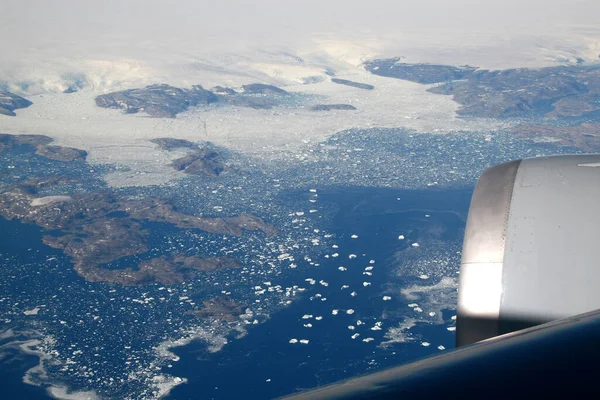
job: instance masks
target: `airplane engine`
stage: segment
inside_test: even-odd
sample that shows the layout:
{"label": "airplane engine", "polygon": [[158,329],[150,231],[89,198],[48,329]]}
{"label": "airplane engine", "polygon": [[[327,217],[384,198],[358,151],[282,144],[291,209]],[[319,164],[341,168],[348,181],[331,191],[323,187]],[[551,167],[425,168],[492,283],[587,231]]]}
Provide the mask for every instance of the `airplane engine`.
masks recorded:
{"label": "airplane engine", "polygon": [[480,177],[474,192],[467,220],[460,271],[457,322],[457,347],[550,321],[600,309],[600,155],[571,155],[518,160],[491,167]]}

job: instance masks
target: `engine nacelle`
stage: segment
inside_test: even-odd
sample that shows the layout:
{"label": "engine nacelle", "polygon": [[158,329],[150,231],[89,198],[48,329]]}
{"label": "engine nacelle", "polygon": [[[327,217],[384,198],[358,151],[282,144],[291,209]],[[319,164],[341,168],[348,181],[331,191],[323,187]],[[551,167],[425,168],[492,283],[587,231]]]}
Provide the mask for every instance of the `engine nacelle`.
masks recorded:
{"label": "engine nacelle", "polygon": [[594,310],[600,309],[600,155],[572,155],[519,160],[495,166],[486,170],[477,183],[470,207],[465,234],[460,272],[457,323],[457,345],[461,346],[534,325]]}

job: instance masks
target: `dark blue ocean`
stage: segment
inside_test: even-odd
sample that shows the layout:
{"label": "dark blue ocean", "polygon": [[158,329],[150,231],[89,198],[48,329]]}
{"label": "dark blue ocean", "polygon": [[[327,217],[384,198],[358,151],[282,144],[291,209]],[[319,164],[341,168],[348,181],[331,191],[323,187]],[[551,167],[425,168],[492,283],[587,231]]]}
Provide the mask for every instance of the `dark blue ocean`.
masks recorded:
{"label": "dark blue ocean", "polygon": [[[414,344],[399,344],[386,349],[377,348],[385,331],[368,332],[375,340],[369,343],[351,339],[352,332],[346,327],[358,319],[371,320],[369,316],[382,314],[381,290],[393,280],[400,286],[401,280],[391,278],[384,269],[394,267],[389,263],[395,252],[400,251],[409,243],[419,240],[419,236],[426,224],[433,223],[446,227],[443,239],[452,240],[462,234],[472,189],[449,191],[431,190],[414,192],[393,190],[356,188],[325,191],[319,189],[319,203],[334,203],[338,209],[329,229],[336,235],[340,256],[336,258],[320,259],[321,265],[308,273],[299,266],[297,276],[290,274],[282,284],[303,283],[301,278],[308,276],[318,281],[323,280],[329,283],[329,287],[314,287],[300,300],[276,314],[267,322],[250,329],[246,337],[232,341],[219,352],[211,354],[202,343],[197,342],[174,350],[181,360],[164,371],[188,379],[188,383],[175,388],[168,399],[232,399],[247,398],[266,399],[284,395],[349,377],[412,361],[439,352],[436,346],[425,347]],[[348,276],[343,282],[353,287],[361,286],[366,277],[361,274],[349,274],[354,270],[362,271],[370,260],[375,260],[375,273],[369,278],[371,290],[353,298],[340,288],[340,272],[336,269],[341,263],[348,268]],[[429,339],[435,338],[435,345],[443,345],[447,350],[454,347],[455,333],[447,331],[443,325],[424,325],[413,328],[413,332]],[[313,321],[311,330],[302,327],[304,314],[324,316],[320,322]],[[330,316],[333,305],[354,309],[356,313],[348,315],[341,312],[335,317]],[[289,344],[290,338],[309,339],[309,345]],[[323,294],[328,300],[310,299],[317,292]],[[384,305],[391,308],[403,300],[399,298]],[[357,255],[356,259],[341,258],[350,252]],[[405,234],[405,241],[398,242],[399,234]]]}
{"label": "dark blue ocean", "polygon": [[[0,398],[9,399],[50,399],[43,388],[23,383],[23,377],[26,371],[40,363],[37,355],[24,354],[16,349],[3,350],[0,360],[0,383],[1,381]],[[17,258],[20,263],[25,264],[33,261],[38,257],[56,252],[44,245],[41,240],[41,230],[37,226],[24,224],[17,221],[8,221],[0,217],[0,257],[4,258],[9,255]],[[0,346],[6,343],[11,338],[0,339]],[[1,288],[5,290],[10,289],[16,290],[18,288]]]}
{"label": "dark blue ocean", "polygon": [[[439,352],[437,346],[442,345],[447,349],[454,347],[454,332],[447,331],[443,325],[421,324],[411,329],[412,334],[426,338],[435,345],[424,347],[415,342],[382,348],[378,346],[384,339],[385,329],[377,331],[363,330],[359,339],[352,339],[348,327],[360,320],[370,327],[378,319],[386,329],[386,319],[376,318],[386,313],[393,314],[398,307],[406,308],[406,302],[398,294],[392,301],[382,302],[382,294],[391,285],[398,287],[403,285],[402,278],[392,275],[394,255],[420,239],[430,223],[445,227],[439,239],[451,241],[462,235],[472,189],[408,191],[365,188],[318,190],[320,208],[327,204],[334,212],[324,221],[327,231],[333,234],[336,247],[328,254],[339,253],[337,257],[319,258],[317,268],[299,259],[297,269],[289,270],[272,281],[273,285],[307,287],[306,291],[290,305],[272,314],[267,322],[250,327],[246,336],[240,339],[233,339],[218,353],[210,353],[202,342],[195,342],[173,350],[181,359],[162,371],[188,380],[171,391],[168,399],[206,399],[273,398],[349,377],[412,361]],[[42,244],[39,228],[1,219],[0,224],[0,254],[21,257],[26,262],[31,262],[31,256],[46,257],[59,253]],[[2,398],[47,399],[44,389],[22,383],[23,373],[38,363],[35,355],[20,356],[4,358],[1,365]],[[349,297],[349,290],[340,290],[342,283],[361,290],[357,297]],[[312,328],[303,328],[305,314],[324,317],[320,320],[311,319]],[[327,282],[328,286],[307,284],[306,278]],[[374,266],[373,275],[367,277],[362,273],[367,265]],[[289,344],[292,338],[309,340],[308,344]],[[307,193],[287,193],[290,199],[298,199]],[[342,274],[337,268],[342,265],[348,270]],[[332,316],[332,309],[340,309],[339,315]],[[361,287],[366,279],[372,284],[368,287]],[[362,342],[367,336],[373,338],[373,342]],[[397,240],[400,234],[407,236],[404,241]],[[352,315],[345,313],[347,309],[355,310]]]}

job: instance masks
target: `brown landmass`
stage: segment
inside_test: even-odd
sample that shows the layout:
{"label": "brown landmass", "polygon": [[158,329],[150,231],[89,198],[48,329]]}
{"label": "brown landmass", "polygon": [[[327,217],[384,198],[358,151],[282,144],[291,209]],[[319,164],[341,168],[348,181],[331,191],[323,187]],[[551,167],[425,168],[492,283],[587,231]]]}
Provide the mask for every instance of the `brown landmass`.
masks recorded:
{"label": "brown landmass", "polygon": [[188,149],[188,154],[173,161],[170,165],[175,170],[190,174],[215,177],[227,172],[231,172],[232,168],[227,162],[226,158],[222,153],[221,149],[209,142],[198,144],[183,139],[165,138],[157,138],[149,141],[156,144],[163,150],[170,151],[177,149]]}
{"label": "brown landmass", "polygon": [[234,259],[229,257],[211,258],[206,258],[195,256],[164,256],[140,262],[137,269],[130,268],[114,270],[86,265],[83,261],[74,266],[80,274],[85,274],[86,280],[93,282],[117,282],[124,285],[139,285],[148,284],[156,282],[166,285],[178,284],[194,277],[195,271],[210,272],[231,268],[239,268],[240,264]]}
{"label": "brown landmass", "polygon": [[442,65],[400,63],[400,58],[370,60],[365,63],[365,69],[373,74],[427,84],[437,84],[427,90],[433,93],[451,95],[460,106],[456,113],[463,116],[501,118],[536,116],[563,117],[576,117],[600,110],[600,65],[593,63],[586,63],[574,65],[564,65],[534,69],[522,68],[499,70],[486,70],[468,66],[458,67]]}
{"label": "brown landmass", "polygon": [[14,110],[23,108],[27,108],[33,104],[32,102],[22,97],[10,92],[6,91],[0,90],[0,115],[12,116],[16,116]]}
{"label": "brown landmass", "polygon": [[45,177],[34,178],[23,181],[19,183],[19,188],[26,191],[31,194],[35,194],[39,192],[39,190],[43,189],[47,187],[68,184],[76,183],[79,181],[71,177],[59,176],[51,176]]}
{"label": "brown landmass", "polygon": [[50,185],[64,183],[64,178],[55,177],[26,181],[0,193],[0,215],[7,219],[17,219],[24,223],[33,223],[52,233],[43,237],[44,244],[63,250],[73,261],[75,270],[88,281],[117,283],[124,285],[139,285],[157,282],[164,284],[176,284],[190,278],[197,271],[211,272],[226,268],[238,268],[237,262],[230,258],[205,258],[194,256],[187,257],[183,255],[157,258],[140,262],[133,268],[114,270],[102,268],[102,264],[108,263],[127,256],[135,256],[147,252],[148,231],[142,228],[142,221],[165,222],[185,229],[199,229],[207,232],[238,236],[245,230],[260,230],[270,237],[278,232],[275,228],[254,215],[248,214],[225,218],[211,218],[188,215],[175,210],[171,205],[154,198],[139,200],[122,199],[109,192],[100,191],[68,196],[37,196],[38,189]]}
{"label": "brown landmass", "polygon": [[87,152],[83,150],[68,147],[56,146],[37,146],[35,154],[46,158],[55,160],[68,162],[69,161],[84,161],[87,156]]}
{"label": "brown landmass", "polygon": [[597,95],[595,96],[588,93],[583,95],[577,96],[567,97],[559,100],[553,103],[554,110],[546,114],[548,117],[580,117],[587,113],[600,110],[600,103],[595,102]]}
{"label": "brown landmass", "polygon": [[242,234],[244,229],[252,231],[258,230],[264,233],[269,237],[277,234],[277,230],[273,225],[266,223],[261,219],[251,214],[244,213],[238,216],[230,217],[201,217],[185,214],[177,211],[169,204],[154,198],[148,198],[141,200],[137,200],[125,201],[121,203],[120,209],[128,213],[134,219],[169,223],[181,228],[199,229],[207,232],[238,236]]}
{"label": "brown landmass", "polygon": [[69,161],[84,161],[88,154],[83,150],[68,147],[49,145],[53,140],[49,137],[42,135],[22,135],[0,134],[0,152],[21,145],[29,145],[35,147],[35,154],[49,159],[68,162]]}
{"label": "brown landmass", "polygon": [[512,129],[513,133],[520,137],[536,140],[552,140],[563,145],[574,147],[591,152],[596,152],[600,150],[600,123],[593,124],[591,123],[585,123],[577,126],[560,127],[541,125],[532,125],[526,124],[517,126]]}
{"label": "brown landmass", "polygon": [[162,149],[168,151],[184,148],[193,149],[197,149],[198,145],[190,141],[184,139],[166,138],[156,138],[149,141],[156,144]]}
{"label": "brown landmass", "polygon": [[233,300],[226,296],[219,296],[203,301],[203,308],[199,310],[193,311],[191,313],[200,318],[212,318],[228,322],[233,322],[238,319],[240,315],[244,313],[245,306]]}
{"label": "brown landmass", "polygon": [[229,168],[226,164],[223,158],[219,153],[212,149],[206,148],[201,148],[181,158],[174,160],[171,166],[177,170],[189,174],[211,176],[218,176],[223,173],[229,171]]}

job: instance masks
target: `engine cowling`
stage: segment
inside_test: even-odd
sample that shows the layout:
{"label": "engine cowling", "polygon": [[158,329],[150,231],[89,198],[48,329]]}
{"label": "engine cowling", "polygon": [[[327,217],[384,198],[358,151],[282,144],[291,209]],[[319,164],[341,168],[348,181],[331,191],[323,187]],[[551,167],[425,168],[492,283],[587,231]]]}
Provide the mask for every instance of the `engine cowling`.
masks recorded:
{"label": "engine cowling", "polygon": [[538,324],[595,310],[600,308],[600,155],[572,155],[524,159],[495,166],[486,170],[479,180],[473,195],[466,226],[460,271],[457,322],[457,347]]}

